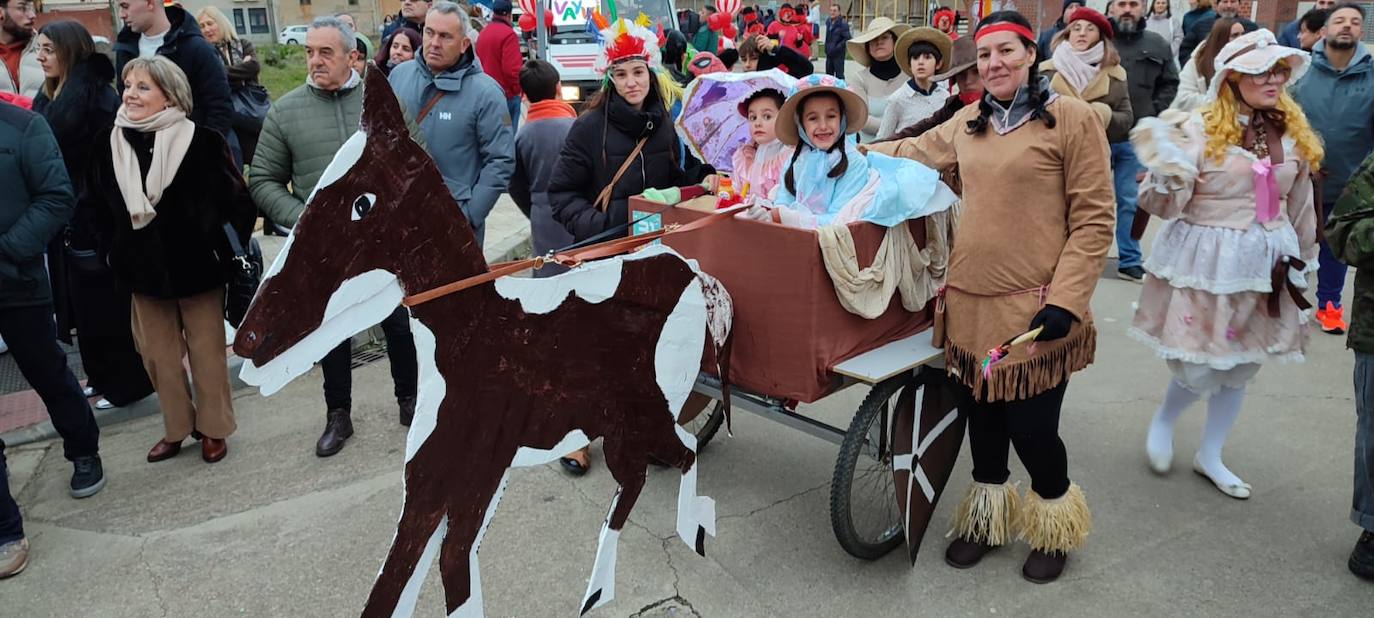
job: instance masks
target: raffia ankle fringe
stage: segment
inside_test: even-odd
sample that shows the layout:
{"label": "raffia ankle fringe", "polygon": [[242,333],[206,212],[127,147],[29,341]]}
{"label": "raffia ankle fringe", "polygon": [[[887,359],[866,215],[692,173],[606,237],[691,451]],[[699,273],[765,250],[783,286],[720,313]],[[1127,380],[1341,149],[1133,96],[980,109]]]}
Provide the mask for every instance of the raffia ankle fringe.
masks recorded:
{"label": "raffia ankle fringe", "polygon": [[1026,540],[1033,549],[1048,552],[1068,553],[1081,547],[1092,529],[1091,514],[1080,486],[1072,483],[1067,492],[1055,500],[1045,500],[1032,490],[1028,491],[1018,519],[1019,538]]}
{"label": "raffia ankle fringe", "polygon": [[1014,523],[1020,508],[1020,498],[1016,487],[1009,483],[997,484],[987,484],[974,481],[970,487],[967,494],[957,509],[954,524],[956,533],[963,539],[992,546],[1000,546],[1010,542]]}

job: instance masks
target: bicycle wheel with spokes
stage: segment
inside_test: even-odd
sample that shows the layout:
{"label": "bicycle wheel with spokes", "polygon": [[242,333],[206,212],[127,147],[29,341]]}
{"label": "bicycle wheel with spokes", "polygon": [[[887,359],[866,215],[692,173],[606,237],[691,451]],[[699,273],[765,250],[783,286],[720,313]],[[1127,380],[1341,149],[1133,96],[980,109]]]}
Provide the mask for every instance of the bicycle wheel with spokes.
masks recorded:
{"label": "bicycle wheel with spokes", "polygon": [[886,380],[874,386],[856,412],[840,448],[832,482],[830,503],[832,525],[837,541],[847,553],[864,560],[876,560],[899,546],[904,538],[892,473],[892,449],[890,437],[890,424],[897,401],[905,387],[915,387],[914,374],[907,373]]}

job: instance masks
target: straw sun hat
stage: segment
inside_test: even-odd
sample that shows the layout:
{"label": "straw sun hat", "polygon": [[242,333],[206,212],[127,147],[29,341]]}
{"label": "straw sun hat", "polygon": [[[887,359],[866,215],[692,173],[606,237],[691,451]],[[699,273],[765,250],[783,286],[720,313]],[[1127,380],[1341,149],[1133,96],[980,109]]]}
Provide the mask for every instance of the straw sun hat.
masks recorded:
{"label": "straw sun hat", "polygon": [[778,138],[787,145],[796,146],[800,143],[798,116],[801,101],[811,95],[822,92],[832,92],[839,96],[843,103],[847,121],[846,135],[858,133],[863,127],[868,115],[868,106],[864,99],[848,87],[845,81],[826,74],[813,74],[797,81],[795,85],[788,94],[787,98],[779,112],[775,124],[775,131]]}

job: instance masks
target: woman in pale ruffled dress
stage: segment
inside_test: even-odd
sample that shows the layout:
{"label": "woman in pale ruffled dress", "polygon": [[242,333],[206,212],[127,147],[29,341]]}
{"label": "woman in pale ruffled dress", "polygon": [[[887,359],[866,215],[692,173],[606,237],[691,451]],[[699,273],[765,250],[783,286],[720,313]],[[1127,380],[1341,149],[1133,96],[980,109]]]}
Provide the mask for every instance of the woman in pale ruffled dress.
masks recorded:
{"label": "woman in pale ruffled dress", "polygon": [[1174,423],[1185,409],[1200,398],[1208,397],[1208,413],[1200,449],[1192,462],[1195,471],[1211,480],[1221,492],[1238,499],[1248,499],[1252,488],[1222,464],[1221,449],[1239,413],[1246,386],[1268,359],[1301,362],[1307,338],[1308,305],[1303,296],[1308,274],[1316,270],[1318,217],[1313,205],[1311,175],[1323,157],[1322,146],[1299,107],[1284,89],[1307,69],[1307,53],[1278,45],[1269,30],[1258,30],[1231,41],[1215,58],[1216,72],[1204,105],[1192,115],[1172,110],[1159,119],[1145,119],[1131,137],[1149,173],[1140,190],[1140,208],[1166,221],[1144,266],[1148,273],[1130,333],[1167,361],[1173,377],[1148,432],[1147,453],[1152,470],[1163,475],[1171,466]]}

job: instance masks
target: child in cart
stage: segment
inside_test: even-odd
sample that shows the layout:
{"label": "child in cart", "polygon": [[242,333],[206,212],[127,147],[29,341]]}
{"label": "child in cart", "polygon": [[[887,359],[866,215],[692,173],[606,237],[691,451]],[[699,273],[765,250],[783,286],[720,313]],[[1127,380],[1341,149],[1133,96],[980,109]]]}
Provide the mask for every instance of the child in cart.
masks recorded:
{"label": "child in cart", "polygon": [[876,154],[861,154],[850,136],[861,130],[868,113],[866,102],[841,80],[829,75],[812,75],[799,80],[779,110],[775,130],[780,141],[795,148],[771,204],[756,204],[747,216],[803,228],[815,228],[864,220],[886,227],[947,209],[957,198],[933,170],[918,163]]}
{"label": "child in cart", "polygon": [[738,106],[739,113],[748,120],[750,128],[750,139],[732,154],[733,168],[732,184],[736,191],[743,193],[748,202],[770,202],[773,198],[783,170],[792,157],[794,148],[780,141],[776,135],[775,124],[779,111],[785,100],[784,92],[771,88],[764,88],[750,94]]}

